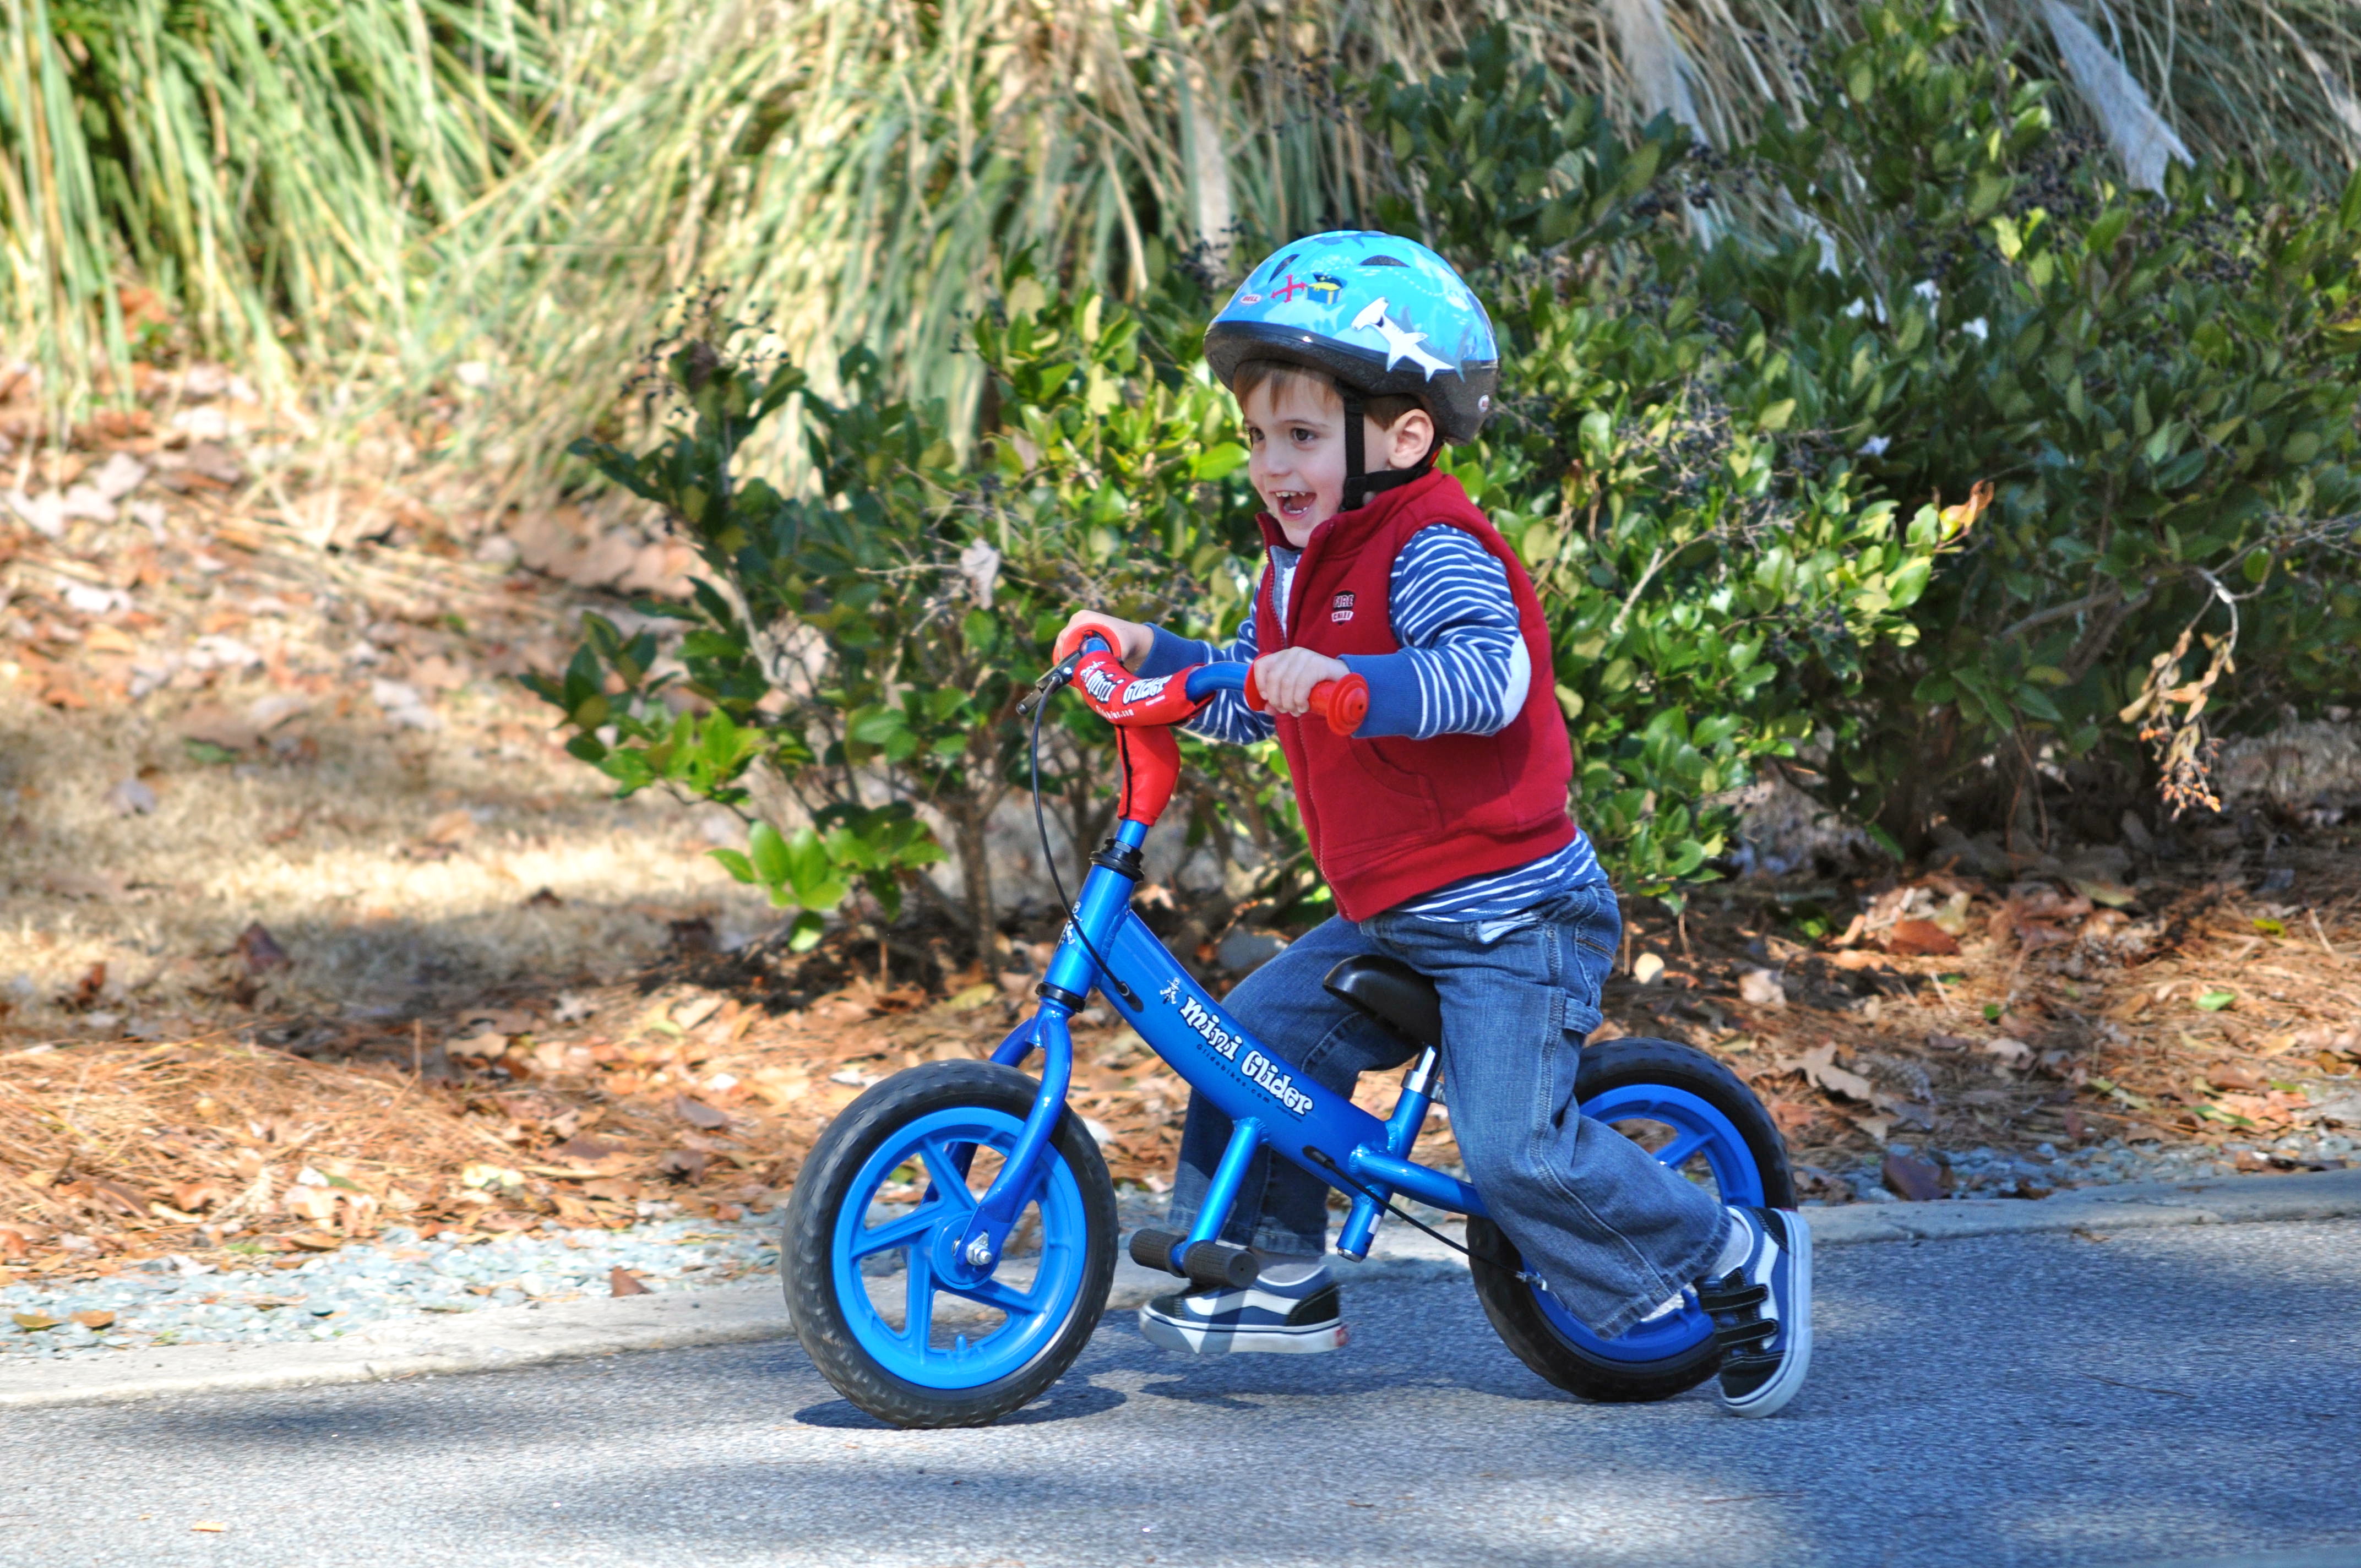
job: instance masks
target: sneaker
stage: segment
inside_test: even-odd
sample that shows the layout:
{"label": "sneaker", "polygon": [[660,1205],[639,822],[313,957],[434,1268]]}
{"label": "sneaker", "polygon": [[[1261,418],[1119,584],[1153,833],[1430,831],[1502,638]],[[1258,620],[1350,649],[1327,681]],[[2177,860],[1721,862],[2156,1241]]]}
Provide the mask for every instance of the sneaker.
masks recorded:
{"label": "sneaker", "polygon": [[1799,1214],[1773,1209],[1732,1209],[1731,1213],[1752,1232],[1752,1245],[1742,1265],[1718,1277],[1708,1277],[1697,1286],[1700,1303],[1711,1317],[1723,1355],[1719,1376],[1721,1404],[1734,1415],[1767,1417],[1784,1407],[1802,1386],[1810,1359],[1810,1234]]}
{"label": "sneaker", "polygon": [[1328,1268],[1323,1266],[1298,1282],[1277,1286],[1258,1281],[1250,1287],[1170,1294],[1153,1299],[1137,1312],[1141,1332],[1150,1343],[1166,1349],[1201,1354],[1242,1353],[1314,1354],[1340,1349],[1350,1335],[1341,1320],[1341,1297]]}

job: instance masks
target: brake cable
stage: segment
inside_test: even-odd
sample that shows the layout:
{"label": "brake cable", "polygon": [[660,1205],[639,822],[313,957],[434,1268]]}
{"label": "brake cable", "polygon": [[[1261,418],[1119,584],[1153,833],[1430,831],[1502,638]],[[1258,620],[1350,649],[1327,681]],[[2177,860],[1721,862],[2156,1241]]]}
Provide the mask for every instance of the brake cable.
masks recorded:
{"label": "brake cable", "polygon": [[[1466,1245],[1455,1241],[1398,1207],[1389,1199],[1383,1199],[1345,1172],[1332,1157],[1320,1149],[1307,1146],[1305,1151],[1308,1157],[1331,1174],[1335,1179],[1359,1195],[1379,1204],[1386,1212],[1405,1222],[1433,1239],[1475,1261],[1481,1261],[1497,1267],[1501,1266],[1495,1258],[1477,1255]],[[1547,1283],[1539,1274],[1522,1266],[1520,1255],[1521,1267],[1515,1272],[1515,1278],[1548,1289]]]}
{"label": "brake cable", "polygon": [[1047,830],[1042,799],[1039,749],[1041,718],[1049,696],[1071,680],[1073,669],[1084,654],[1079,648],[1038,681],[1031,695],[1018,704],[1020,713],[1029,710],[1031,719],[1030,762],[1032,804],[1045,865],[1062,908],[1069,914],[1071,927],[1096,966],[1102,981],[1114,989],[1125,1003],[1136,1010],[1141,1005],[1137,995],[1120,979],[1087,937],[1077,904],[1069,898],[1063,887]]}

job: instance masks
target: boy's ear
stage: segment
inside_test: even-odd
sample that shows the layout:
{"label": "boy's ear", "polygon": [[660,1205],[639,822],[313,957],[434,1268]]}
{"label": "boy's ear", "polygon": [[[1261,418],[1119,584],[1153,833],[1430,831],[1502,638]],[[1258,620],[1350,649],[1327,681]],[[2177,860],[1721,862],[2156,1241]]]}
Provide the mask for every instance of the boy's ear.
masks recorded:
{"label": "boy's ear", "polygon": [[1401,415],[1387,432],[1387,468],[1405,469],[1412,466],[1426,455],[1434,444],[1435,427],[1431,414],[1423,409],[1412,409]]}

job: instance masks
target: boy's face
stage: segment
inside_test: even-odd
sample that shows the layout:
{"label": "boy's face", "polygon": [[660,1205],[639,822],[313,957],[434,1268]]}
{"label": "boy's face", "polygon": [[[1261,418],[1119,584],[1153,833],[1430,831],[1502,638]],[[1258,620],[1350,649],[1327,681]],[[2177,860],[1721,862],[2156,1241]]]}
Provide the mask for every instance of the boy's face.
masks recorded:
{"label": "boy's face", "polygon": [[[1248,477],[1291,546],[1302,549],[1318,525],[1340,510],[1345,472],[1343,400],[1334,388],[1311,378],[1275,377],[1254,389],[1240,403],[1250,454]],[[1364,419],[1365,466],[1369,471],[1407,466],[1422,455],[1433,433],[1430,416],[1416,410],[1400,419],[1391,430]]]}

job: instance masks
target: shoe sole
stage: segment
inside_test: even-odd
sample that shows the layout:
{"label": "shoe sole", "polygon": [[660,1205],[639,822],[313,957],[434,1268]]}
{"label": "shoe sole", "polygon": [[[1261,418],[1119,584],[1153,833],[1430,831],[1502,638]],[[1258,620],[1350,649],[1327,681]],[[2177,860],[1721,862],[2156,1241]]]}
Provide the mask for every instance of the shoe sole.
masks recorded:
{"label": "shoe sole", "polygon": [[1808,1372],[1811,1352],[1811,1239],[1808,1225],[1798,1213],[1784,1211],[1795,1287],[1788,1308],[1794,1321],[1780,1324],[1791,1343],[1777,1372],[1769,1381],[1741,1400],[1723,1399],[1724,1408],[1735,1416],[1751,1419],[1769,1417],[1784,1408],[1801,1387]]}
{"label": "shoe sole", "polygon": [[1349,1328],[1341,1322],[1290,1329],[1267,1328],[1241,1331],[1202,1328],[1178,1322],[1140,1309],[1137,1324],[1144,1338],[1159,1348],[1192,1354],[1302,1354],[1329,1353],[1342,1348],[1349,1342]]}

